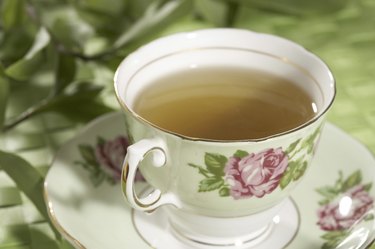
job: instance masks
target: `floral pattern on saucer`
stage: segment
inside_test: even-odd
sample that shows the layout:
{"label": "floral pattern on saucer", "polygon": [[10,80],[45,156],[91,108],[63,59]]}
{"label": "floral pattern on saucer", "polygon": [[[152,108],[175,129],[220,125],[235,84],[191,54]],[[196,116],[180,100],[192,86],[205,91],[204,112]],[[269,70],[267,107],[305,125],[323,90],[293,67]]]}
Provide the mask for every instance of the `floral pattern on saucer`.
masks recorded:
{"label": "floral pattern on saucer", "polygon": [[[129,145],[129,141],[126,136],[119,135],[112,139],[107,140],[99,136],[95,145],[87,144],[80,144],[78,147],[81,157],[84,161],[76,161],[75,164],[80,165],[89,172],[91,181],[94,186],[99,186],[105,181],[111,184],[115,184],[120,181],[123,162],[126,154],[127,148]],[[137,172],[135,181],[140,181],[144,180],[140,172]]]}
{"label": "floral pattern on saucer", "polygon": [[351,228],[357,224],[375,219],[372,211],[374,207],[374,200],[369,193],[372,187],[372,183],[362,184],[362,171],[357,170],[345,179],[344,178],[342,172],[339,172],[339,177],[333,186],[327,186],[317,189],[317,192],[324,197],[319,203],[320,207],[317,212],[318,218],[317,224],[321,230],[326,231],[321,237],[325,241],[322,246],[321,249],[335,248],[346,237],[351,233]]}
{"label": "floral pattern on saucer", "polygon": [[205,167],[191,163],[187,164],[192,167],[198,169],[198,173],[204,176],[204,179],[199,182],[198,192],[205,192],[218,190],[219,195],[223,197],[230,196],[235,199],[240,199],[253,197],[262,198],[264,195],[272,193],[279,185],[282,190],[291,182],[299,180],[304,174],[307,168],[307,158],[313,154],[320,132],[320,126],[311,135],[304,139],[299,139],[290,144],[284,151],[282,147],[276,148],[268,148],[257,153],[238,150],[228,158],[223,155],[215,153],[205,153],[204,159]]}

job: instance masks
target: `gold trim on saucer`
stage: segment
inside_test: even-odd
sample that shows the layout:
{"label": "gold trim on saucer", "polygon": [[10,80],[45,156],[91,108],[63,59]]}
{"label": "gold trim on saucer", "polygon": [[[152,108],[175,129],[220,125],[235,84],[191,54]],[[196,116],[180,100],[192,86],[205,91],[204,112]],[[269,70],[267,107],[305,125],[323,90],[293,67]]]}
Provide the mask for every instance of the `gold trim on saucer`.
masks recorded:
{"label": "gold trim on saucer", "polygon": [[75,248],[82,249],[88,249],[80,243],[80,242],[64,229],[62,225],[60,224],[55,216],[55,212],[54,212],[52,203],[51,202],[48,197],[47,184],[48,184],[45,180],[43,190],[43,196],[46,203],[47,208],[47,212],[51,222],[56,229],[62,234],[64,238],[68,240]]}

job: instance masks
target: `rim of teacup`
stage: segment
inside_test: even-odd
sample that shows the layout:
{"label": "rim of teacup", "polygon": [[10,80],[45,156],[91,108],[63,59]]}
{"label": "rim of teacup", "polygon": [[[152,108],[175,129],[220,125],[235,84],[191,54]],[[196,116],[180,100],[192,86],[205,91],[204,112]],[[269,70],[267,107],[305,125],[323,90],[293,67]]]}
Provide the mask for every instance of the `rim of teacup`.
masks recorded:
{"label": "rim of teacup", "polygon": [[[172,136],[178,137],[184,140],[206,142],[226,143],[247,142],[258,142],[284,136],[285,135],[293,133],[309,126],[317,121],[324,116],[333,104],[337,92],[335,79],[328,65],[319,57],[302,46],[292,41],[285,38],[270,34],[261,33],[243,29],[227,28],[216,28],[212,29],[203,29],[190,32],[181,32],[159,38],[139,48],[131,53],[121,62],[116,71],[114,77],[114,88],[116,97],[119,104],[134,117],[143,124],[148,125],[156,129]],[[171,131],[154,124],[141,116],[125,103],[125,99],[120,96],[119,83],[119,75],[121,70],[126,70],[125,65],[124,65],[128,57],[143,51],[146,48],[171,38],[185,37],[196,37],[196,33],[200,33],[209,31],[230,31],[247,32],[256,35],[268,37],[273,39],[277,39],[295,47],[295,49],[299,49],[316,61],[324,68],[330,80],[330,84],[332,87],[332,95],[327,104],[314,116],[302,124],[291,129],[260,138],[237,139],[233,140],[229,139],[213,139],[187,136],[176,132]],[[316,83],[322,92],[320,85],[315,78],[304,68],[295,63],[286,57],[279,56],[261,51],[250,49],[226,46],[220,47],[211,46],[207,47],[202,47],[182,49],[164,54],[148,62],[136,70],[128,80],[130,82],[135,75],[144,68],[158,60],[173,55],[193,50],[216,49],[225,49],[244,50],[273,57],[296,68]]]}

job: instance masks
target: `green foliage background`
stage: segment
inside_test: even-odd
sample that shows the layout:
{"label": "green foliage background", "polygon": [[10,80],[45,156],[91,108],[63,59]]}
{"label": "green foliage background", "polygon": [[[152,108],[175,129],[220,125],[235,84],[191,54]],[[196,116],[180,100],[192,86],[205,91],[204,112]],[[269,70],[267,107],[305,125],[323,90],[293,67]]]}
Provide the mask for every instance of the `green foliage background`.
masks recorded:
{"label": "green foliage background", "polygon": [[[16,223],[0,218],[0,248],[55,248],[71,248],[48,225],[42,194],[42,181],[55,152],[65,141],[74,136],[80,127],[101,114],[120,109],[115,99],[112,84],[113,74],[120,61],[136,48],[155,38],[175,32],[214,27],[235,27],[275,34],[294,40],[321,56],[333,70],[338,84],[338,94],[336,104],[328,117],[331,121],[348,131],[375,151],[375,59],[375,1],[370,0],[160,0],[0,0],[0,199],[1,215],[16,218],[12,208],[25,203],[38,214],[33,219]],[[28,230],[19,225],[23,222],[28,222]]]}

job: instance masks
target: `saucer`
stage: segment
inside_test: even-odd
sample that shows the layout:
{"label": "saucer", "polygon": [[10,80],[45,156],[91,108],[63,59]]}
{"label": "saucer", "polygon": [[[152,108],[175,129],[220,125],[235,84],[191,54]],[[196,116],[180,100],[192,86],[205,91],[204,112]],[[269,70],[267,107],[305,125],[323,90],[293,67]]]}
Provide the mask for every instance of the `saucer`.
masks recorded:
{"label": "saucer", "polygon": [[[151,241],[143,236],[148,231],[138,231],[135,226],[135,213],[125,202],[119,182],[119,169],[117,165],[122,159],[128,142],[125,135],[125,122],[121,113],[111,113],[97,119],[84,128],[77,136],[62,147],[56,155],[45,181],[45,199],[52,222],[65,238],[70,241],[75,248],[100,249],[122,248],[137,249],[161,248],[190,249],[189,245],[185,244],[166,229],[161,231],[164,236],[156,237]],[[375,193],[375,163],[373,155],[361,144],[328,122],[323,129],[319,147],[307,175],[293,193],[291,198],[297,210],[299,223],[298,230],[285,247],[274,244],[271,248],[286,248],[290,249],[311,248],[365,248],[375,239],[375,209],[374,205]],[[137,176],[139,191],[143,191],[148,185],[142,181],[142,176]],[[168,241],[168,245],[162,244],[161,240]]]}

